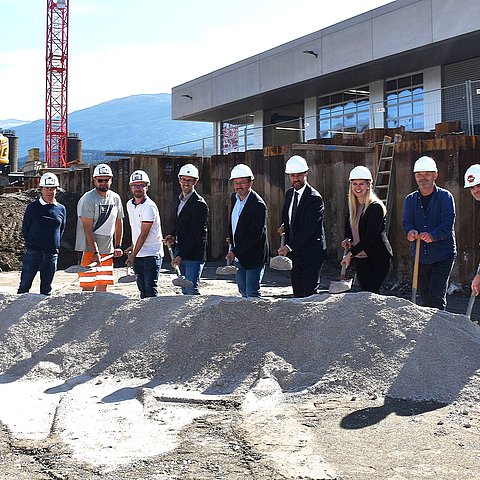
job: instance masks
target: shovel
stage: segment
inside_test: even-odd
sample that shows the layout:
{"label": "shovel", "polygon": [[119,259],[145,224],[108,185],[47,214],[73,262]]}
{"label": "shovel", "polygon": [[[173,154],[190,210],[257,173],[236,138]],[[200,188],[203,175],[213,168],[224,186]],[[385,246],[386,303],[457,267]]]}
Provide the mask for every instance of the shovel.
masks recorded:
{"label": "shovel", "polygon": [[[219,275],[235,275],[236,273],[236,268],[235,266],[231,264],[231,260],[230,257],[227,257],[226,264],[226,266],[218,267],[216,270],[216,274]],[[231,247],[230,242],[228,238],[227,240],[228,245],[229,243],[229,253],[231,249]]]}
{"label": "shovel", "polygon": [[[65,273],[75,273],[86,272],[99,264],[95,261],[85,266],[79,265],[73,265],[65,269]],[[110,259],[115,255],[113,254],[110,254],[100,259],[103,261]]]}
{"label": "shovel", "polygon": [[[474,291],[472,289],[472,291],[467,308],[466,312],[465,316],[466,315],[469,320],[471,319],[471,315],[475,301],[476,296],[475,295]],[[480,262],[477,269],[477,274],[479,274],[480,272]]]}
{"label": "shovel", "polygon": [[[177,276],[176,278],[172,280],[173,285],[186,288],[190,287],[194,284],[183,276],[182,276],[179,268],[178,265],[174,267],[176,272]],[[167,245],[170,256],[172,261],[173,261],[174,257],[173,251],[171,247],[170,243],[167,242]]]}
{"label": "shovel", "polygon": [[[343,264],[341,268],[341,281],[332,281],[329,288],[329,293],[334,294],[338,293],[342,293],[350,290],[351,288],[353,279],[347,279],[346,275],[346,271],[347,267]],[[346,246],[344,250],[343,259],[348,253],[348,249]]]}
{"label": "shovel", "polygon": [[[270,259],[270,268],[277,270],[292,270],[292,260],[285,256],[278,255]],[[285,245],[285,233],[281,233],[281,239],[280,248],[283,248]]]}
{"label": "shovel", "polygon": [[420,250],[420,244],[421,240],[420,237],[417,237],[416,242],[416,249],[415,256],[413,273],[412,290],[411,299],[412,303],[416,304],[416,298],[418,283],[419,262]]}
{"label": "shovel", "polygon": [[136,281],[136,275],[133,268],[129,266],[126,269],[126,274],[118,278],[118,283],[131,283]]}

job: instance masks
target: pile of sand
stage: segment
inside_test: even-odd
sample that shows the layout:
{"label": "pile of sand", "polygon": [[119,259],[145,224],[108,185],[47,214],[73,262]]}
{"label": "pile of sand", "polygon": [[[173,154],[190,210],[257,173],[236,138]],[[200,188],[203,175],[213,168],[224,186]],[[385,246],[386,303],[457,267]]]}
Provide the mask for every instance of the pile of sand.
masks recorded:
{"label": "pile of sand", "polygon": [[[79,294],[59,294],[46,298],[36,294],[16,295],[0,294],[0,372],[0,383],[6,383],[18,379],[59,379],[58,391],[96,376],[142,379],[141,387],[172,384],[207,394],[245,394],[259,378],[270,379],[284,394],[305,392],[324,395],[385,395],[395,398],[451,403],[456,400],[474,405],[480,401],[480,329],[463,316],[415,306],[406,300],[365,293],[334,295],[319,295],[306,300],[264,299],[256,301],[216,296],[203,297],[165,296],[144,300],[137,300],[113,293]],[[115,396],[129,392],[116,392],[107,400],[115,400]]]}

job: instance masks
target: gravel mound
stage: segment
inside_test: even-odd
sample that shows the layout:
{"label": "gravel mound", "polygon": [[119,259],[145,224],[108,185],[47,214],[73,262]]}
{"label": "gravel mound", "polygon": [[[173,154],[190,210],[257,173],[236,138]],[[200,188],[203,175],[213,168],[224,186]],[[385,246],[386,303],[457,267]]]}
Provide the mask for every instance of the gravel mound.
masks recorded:
{"label": "gravel mound", "polygon": [[17,295],[0,294],[0,382],[9,382],[19,378],[57,378],[63,380],[65,388],[71,383],[101,375],[143,379],[145,388],[167,383],[209,394],[244,394],[260,379],[272,379],[285,394],[307,392],[322,395],[385,395],[392,398],[450,403],[456,401],[474,404],[480,402],[480,328],[462,316],[416,306],[405,300],[361,292],[336,295],[320,295],[303,300],[281,299],[263,299],[256,301],[216,296],[203,297],[165,296],[144,300],[138,300],[111,293],[60,294],[47,297],[33,294]]}

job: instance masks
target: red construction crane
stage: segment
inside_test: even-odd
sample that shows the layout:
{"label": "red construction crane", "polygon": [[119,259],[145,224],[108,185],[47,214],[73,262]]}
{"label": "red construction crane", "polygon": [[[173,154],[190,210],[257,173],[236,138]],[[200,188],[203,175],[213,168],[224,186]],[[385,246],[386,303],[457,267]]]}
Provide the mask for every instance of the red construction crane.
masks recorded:
{"label": "red construction crane", "polygon": [[46,47],[46,102],[45,125],[45,159],[49,167],[67,167],[68,130],[67,90],[68,70],[68,32],[69,0],[47,0],[47,24]]}

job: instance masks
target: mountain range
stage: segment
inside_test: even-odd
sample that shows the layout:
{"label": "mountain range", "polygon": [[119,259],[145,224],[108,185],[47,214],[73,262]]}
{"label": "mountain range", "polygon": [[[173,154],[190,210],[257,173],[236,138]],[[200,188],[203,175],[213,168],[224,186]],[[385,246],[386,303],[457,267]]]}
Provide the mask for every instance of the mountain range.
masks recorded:
{"label": "mountain range", "polygon": [[[82,148],[85,153],[92,150],[101,151],[118,151],[137,152],[150,151],[184,142],[188,142],[212,136],[212,123],[177,121],[171,120],[171,95],[165,93],[136,95],[112,100],[84,109],[70,113],[68,119],[70,132],[78,133],[79,137],[82,141]],[[42,153],[44,149],[44,132],[45,124],[44,120],[38,120],[28,123],[15,126],[8,124],[9,120],[0,120],[0,125],[8,125],[8,128],[13,128],[18,138],[18,149],[19,163],[23,164],[30,148],[37,147]],[[193,151],[202,145],[199,141],[182,147],[182,151]]]}

